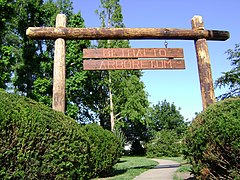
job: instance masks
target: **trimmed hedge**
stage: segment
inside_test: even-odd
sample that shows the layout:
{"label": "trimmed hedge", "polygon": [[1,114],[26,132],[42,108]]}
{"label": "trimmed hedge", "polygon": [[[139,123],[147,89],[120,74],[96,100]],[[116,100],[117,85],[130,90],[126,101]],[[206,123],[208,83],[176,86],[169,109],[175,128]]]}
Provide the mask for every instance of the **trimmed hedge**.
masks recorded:
{"label": "trimmed hedge", "polygon": [[[1,139],[0,144],[0,179],[89,179],[95,176],[99,173],[114,165],[120,157],[118,141],[117,137],[111,132],[104,130],[99,126],[95,125],[89,125],[83,128],[72,119],[59,112],[54,111],[48,107],[27,98],[7,93],[0,89],[0,135]],[[100,146],[100,141],[92,137],[99,136],[104,144]],[[101,155],[102,152],[106,152],[108,154]],[[99,164],[92,164],[97,161]]]}
{"label": "trimmed hedge", "polygon": [[113,133],[109,133],[109,131],[108,130],[104,130],[98,126],[100,125],[95,124],[91,124],[83,127],[86,132],[87,137],[89,137],[89,138],[92,143],[90,143],[88,154],[89,154],[91,158],[89,158],[89,168],[98,175],[103,176],[109,173],[112,169],[113,165],[114,165],[118,162],[120,157],[122,154],[122,149],[120,141]]}
{"label": "trimmed hedge", "polygon": [[195,176],[199,179],[240,179],[240,98],[231,98],[214,104],[210,106],[203,112],[196,117],[192,123],[185,138],[186,150],[184,153],[186,157],[192,166],[192,171]]}

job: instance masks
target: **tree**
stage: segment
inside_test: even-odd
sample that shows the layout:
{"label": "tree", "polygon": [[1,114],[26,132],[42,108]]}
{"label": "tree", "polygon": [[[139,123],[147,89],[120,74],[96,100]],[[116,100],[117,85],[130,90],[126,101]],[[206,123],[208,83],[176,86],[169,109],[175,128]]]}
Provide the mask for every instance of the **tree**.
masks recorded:
{"label": "tree", "polygon": [[[83,63],[82,61],[83,49],[89,47],[90,45],[90,41],[82,40],[72,40],[66,42],[67,51],[66,54],[66,71],[67,69],[66,76],[67,80],[66,81],[66,99],[67,103],[66,107],[66,114],[73,118],[79,122],[83,122],[88,121],[93,118],[89,115],[87,113],[89,109],[86,105],[85,107],[84,101],[88,101],[86,97],[84,92],[87,87],[85,86],[88,79],[87,72],[83,70]],[[81,28],[85,27],[83,18],[82,18],[80,13],[78,13],[70,16],[68,22],[68,27],[76,27]]]}
{"label": "tree", "polygon": [[6,27],[6,25],[9,20],[9,18],[10,20],[13,14],[13,0],[0,0],[0,13],[1,11],[0,18],[0,34],[1,36]]}
{"label": "tree", "polygon": [[[56,15],[61,12],[67,15],[68,21],[68,26],[73,27],[84,27],[84,21],[80,13],[74,14],[71,0],[58,0],[55,2],[52,0],[44,1],[40,0],[34,1],[19,0],[12,5],[14,10],[13,12],[14,17],[6,26],[7,33],[4,33],[3,44],[5,45],[1,49],[5,48],[0,55],[1,60],[0,65],[0,73],[8,73],[8,82],[10,82],[10,75],[13,76],[12,82],[14,87],[14,91],[21,95],[25,95],[31,98],[48,105],[51,106],[52,100],[53,65],[54,49],[54,41],[50,40],[30,40],[26,35],[26,29],[30,26],[38,26],[36,27],[47,26],[54,27],[55,23]],[[89,46],[89,41],[82,41],[67,41],[66,65],[67,67],[67,89],[66,87],[67,95],[67,108],[66,113],[77,120],[80,118],[79,112],[82,102],[82,97],[81,95],[83,87],[81,83],[84,78],[84,73],[82,70],[82,49]],[[14,67],[8,70],[7,65],[13,61]],[[4,80],[0,79],[1,87],[6,84]],[[7,75],[1,74],[1,78]],[[1,66],[2,63],[5,66]]]}
{"label": "tree", "polygon": [[42,76],[49,76],[49,73],[45,73],[42,67],[47,68],[47,65],[51,66],[50,60],[51,60],[50,54],[52,54],[48,50],[53,47],[48,45],[50,45],[49,41],[31,40],[26,36],[26,29],[31,26],[35,26],[39,27],[44,26],[49,26],[52,20],[52,16],[56,13],[56,9],[53,2],[49,1],[45,2],[41,0],[30,0],[28,1],[24,0],[20,0],[15,2],[14,7],[14,12],[15,16],[9,25],[9,37],[6,38],[6,43],[11,44],[12,42],[14,48],[12,52],[14,52],[13,57],[14,55],[15,63],[13,73],[13,84],[16,92],[23,95],[36,99],[36,97],[34,93],[35,81]]}
{"label": "tree", "polygon": [[[122,12],[121,11],[121,7],[119,3],[119,0],[101,0],[100,12],[96,11],[99,15],[102,25],[102,27],[109,27],[107,28],[114,27],[118,28],[120,27],[124,27],[123,20]],[[112,86],[112,81],[113,73],[115,72],[106,71],[103,76],[106,76],[108,79],[107,85],[108,87],[109,101],[110,121],[110,128],[112,132],[114,130],[115,122],[114,108]],[[129,47],[129,42],[127,41],[114,41],[107,40],[103,41],[99,41],[98,47],[101,48],[107,48],[112,47],[110,48],[117,47]]]}
{"label": "tree", "polygon": [[[144,86],[140,79],[142,75],[142,71],[113,70],[115,71],[100,71],[88,72],[88,78],[86,83],[85,94],[88,100],[86,105],[94,112],[98,115],[101,125],[105,128],[110,129],[110,112],[112,111],[114,116],[115,128],[120,128],[126,133],[130,129],[136,130],[137,126],[145,125],[145,121],[144,117],[146,110],[148,106],[147,94],[144,90]],[[99,10],[97,10],[97,14],[98,14],[102,23],[102,27],[125,27],[123,23],[123,17],[121,12],[121,8],[119,0],[101,0],[101,5]],[[102,40],[98,41],[97,48],[103,48],[130,47],[129,42],[125,40]],[[110,94],[112,94],[112,101],[113,109],[110,108]],[[138,134],[138,136],[142,133]]]}
{"label": "tree", "polygon": [[[79,122],[83,122],[86,117],[85,109],[88,109],[83,105],[84,93],[84,82],[87,80],[86,71],[83,71],[82,62],[82,49],[86,48],[90,45],[90,41],[78,40],[72,40],[70,41],[66,41],[66,114],[74,119]],[[51,106],[52,98],[52,91],[53,57],[53,53],[52,49],[54,49],[53,45],[53,41],[48,41],[47,47],[49,47],[45,53],[48,54],[49,60],[46,62],[41,62],[41,73],[38,77],[34,82],[34,91],[35,99]],[[50,2],[48,2],[49,12],[52,12],[51,25],[49,26],[54,26],[55,24],[56,15],[60,12],[67,15],[67,27],[76,27],[81,28],[85,27],[83,18],[82,18],[80,13],[74,14],[71,0],[59,0],[53,4]],[[51,5],[53,7],[50,9]]]}
{"label": "tree", "polygon": [[178,135],[181,135],[185,130],[187,126],[187,125],[184,121],[184,117],[182,116],[180,112],[180,108],[177,108],[174,104],[174,103],[171,104],[165,100],[161,102],[159,102],[151,108],[150,107],[150,112],[149,116],[150,120],[150,128],[153,133],[163,130],[172,130],[176,131]]}
{"label": "tree", "polygon": [[4,37],[6,36],[8,29],[7,25],[11,20],[13,13],[13,1],[11,0],[0,0],[0,38],[1,36],[0,43],[0,88],[7,88],[7,83],[9,83],[11,78],[11,74],[13,62],[14,61],[12,55],[12,46],[8,46],[4,41]]}
{"label": "tree", "polygon": [[231,64],[233,67],[230,71],[226,72],[223,73],[223,76],[222,76],[215,81],[215,87],[220,87],[218,88],[227,87],[229,88],[229,91],[219,96],[218,99],[223,99],[231,97],[240,96],[240,44],[236,44],[235,47],[235,49],[230,49],[226,52],[229,56],[227,59],[231,61]]}
{"label": "tree", "polygon": [[[114,101],[116,105],[115,107],[116,121],[116,127],[121,129],[126,135],[128,140],[132,140],[132,139],[136,138],[140,140],[146,140],[148,132],[147,133],[148,125],[148,119],[146,118],[147,112],[149,105],[147,98],[147,94],[144,89],[144,85],[142,81],[140,81],[139,71],[129,71],[132,73],[131,75],[127,74],[118,74],[117,78],[112,79],[115,86],[114,91]],[[127,71],[122,71],[122,73],[127,73]]]}

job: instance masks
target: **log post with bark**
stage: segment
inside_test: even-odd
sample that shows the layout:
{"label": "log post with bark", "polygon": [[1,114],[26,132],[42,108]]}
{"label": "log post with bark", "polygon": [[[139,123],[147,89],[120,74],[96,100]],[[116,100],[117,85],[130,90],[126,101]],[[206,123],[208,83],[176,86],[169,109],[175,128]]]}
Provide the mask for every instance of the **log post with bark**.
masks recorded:
{"label": "log post with bark", "polygon": [[[210,59],[207,42],[205,38],[201,38],[197,40],[195,40],[196,56],[197,56],[198,68],[200,84],[201,93],[202,97],[202,103],[203,109],[206,109],[207,106],[215,102],[215,98],[214,91],[212,75],[211,68]],[[204,30],[204,25],[203,20],[201,16],[194,16],[192,19],[192,26],[193,30],[200,31]]]}
{"label": "log post with bark", "polygon": [[[53,80],[53,97],[52,108],[57,111],[63,112],[64,114],[65,110],[65,100],[66,74],[65,59],[66,49],[65,44],[65,40],[62,38],[57,38],[55,42],[54,53],[54,61]],[[66,27],[66,16],[63,14],[58,14],[56,18],[56,28],[62,28]]]}

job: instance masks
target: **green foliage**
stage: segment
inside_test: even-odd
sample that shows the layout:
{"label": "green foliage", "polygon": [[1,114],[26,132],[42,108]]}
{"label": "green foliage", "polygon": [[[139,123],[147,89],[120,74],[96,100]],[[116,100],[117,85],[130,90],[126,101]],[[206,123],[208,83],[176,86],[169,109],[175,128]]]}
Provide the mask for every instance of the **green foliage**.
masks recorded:
{"label": "green foliage", "polygon": [[120,143],[120,139],[118,138],[112,133],[107,130],[104,130],[103,128],[96,124],[92,124],[88,125],[85,125],[84,128],[86,132],[87,138],[88,136],[91,142],[89,148],[88,154],[89,154],[91,158],[88,161],[90,171],[91,173],[91,170],[96,173],[95,176],[98,175],[102,175],[111,171],[114,164],[115,165],[118,161],[122,154],[122,149]]}
{"label": "green foliage", "polygon": [[146,150],[147,157],[160,157],[164,156],[173,157],[179,156],[181,153],[181,140],[177,134],[176,131],[172,130],[161,130],[155,134],[155,137],[147,143],[147,148],[146,146],[147,152]]}
{"label": "green foliage", "polygon": [[59,13],[63,13],[64,14],[68,17],[71,17],[69,16],[73,15],[73,8],[72,4],[73,4],[72,0],[58,0],[56,1],[57,9],[59,9]]}
{"label": "green foliage", "polygon": [[201,179],[239,179],[240,177],[240,133],[240,98],[233,98],[231,99],[227,99],[216,103],[210,106],[203,112],[196,117],[192,123],[188,131],[185,139],[186,149],[183,153],[193,167],[192,171],[195,176]]}
{"label": "green foliage", "polygon": [[[51,82],[52,72],[47,71],[52,68],[53,42],[49,41],[31,40],[26,36],[26,29],[29,27],[35,27],[50,26],[54,23],[52,21],[57,12],[58,12],[56,6],[52,1],[32,0],[20,0],[13,3],[14,10],[13,13],[13,17],[7,25],[7,32],[3,38],[3,41],[6,46],[12,46],[12,56],[14,59],[14,63],[13,70],[10,72],[13,74],[13,78],[11,82],[15,88],[14,91],[32,98],[38,100],[37,97],[42,96],[42,92],[36,95],[38,89],[34,89],[34,83],[36,79],[45,81],[45,79]],[[47,92],[49,97],[49,95],[52,92]],[[39,87],[39,83],[37,83],[37,87]],[[46,87],[47,90],[51,88]]]}
{"label": "green foliage", "polygon": [[124,149],[126,141],[126,137],[124,133],[119,129],[114,129],[114,132],[112,133],[114,133],[117,138],[118,136],[119,141],[119,145],[122,149],[122,153],[124,153]]}
{"label": "green foliage", "polygon": [[0,35],[2,35],[3,31],[4,29],[5,31],[6,25],[7,24],[9,19],[11,18],[13,13],[12,14],[13,10],[13,0],[0,0],[0,13],[1,11],[0,16]]}
{"label": "green foliage", "polygon": [[[1,42],[0,45],[0,87],[6,88],[6,84],[14,88],[13,90],[19,94],[24,95],[49,106],[51,106],[52,102],[53,67],[54,51],[54,41],[50,40],[30,40],[26,35],[26,29],[31,26],[32,27],[54,27],[55,23],[56,15],[61,12],[67,15],[67,27],[84,27],[84,21],[80,13],[75,14],[73,11],[72,2],[71,0],[59,0],[55,1],[49,0],[44,1],[42,0],[20,0],[13,3],[6,3],[11,1],[4,0],[6,1],[0,1],[0,8],[5,8],[0,17],[4,15],[8,10],[11,7],[13,18],[9,18],[4,30],[5,33],[1,34],[3,45],[1,49]],[[86,72],[82,71],[82,49],[90,45],[89,41],[77,40],[79,41],[67,41],[66,44],[67,48],[66,57],[66,78],[66,100],[66,114],[79,121],[86,115],[82,111],[86,109],[83,104],[84,94],[81,92],[85,89],[83,83],[86,79]],[[2,27],[0,31],[2,32]]]}
{"label": "green foliage", "polygon": [[180,111],[181,109],[176,107],[173,103],[171,104],[165,100],[161,102],[159,102],[151,108],[150,108],[149,112],[150,126],[150,132],[151,130],[153,135],[157,132],[163,130],[173,130],[177,132],[177,134],[181,136],[185,131],[187,127],[187,123],[185,121],[184,123],[184,118],[181,114]]}
{"label": "green foliage", "polygon": [[236,44],[235,47],[235,49],[229,49],[227,52],[228,56],[229,54],[228,60],[230,60],[233,67],[230,71],[226,72],[223,73],[223,76],[222,76],[216,80],[215,85],[215,87],[220,87],[218,88],[227,87],[229,88],[229,92],[223,94],[218,97],[218,99],[223,99],[231,97],[240,96],[240,44]]}
{"label": "green foliage", "polygon": [[[73,118],[79,122],[83,123],[87,116],[85,110],[86,105],[84,105],[84,101],[87,100],[84,92],[87,87],[85,87],[85,81],[86,83],[88,77],[86,71],[83,71],[82,53],[83,49],[88,47],[89,45],[90,47],[90,41],[82,40],[72,40],[66,42],[67,51],[66,54],[66,87],[67,105],[66,114]],[[68,20],[68,27],[74,27],[83,28],[85,27],[83,18],[82,18],[80,13],[78,13],[70,16]]]}
{"label": "green foliage", "polygon": [[[88,79],[88,86],[91,93],[85,94],[92,97],[89,97],[89,105],[88,107],[99,115],[100,122],[103,127],[108,128],[110,127],[110,112],[112,111],[114,115],[115,128],[121,129],[126,136],[128,140],[133,140],[133,138],[142,138],[143,131],[146,130],[146,121],[145,116],[148,105],[147,95],[144,89],[144,85],[140,78],[142,75],[141,71],[118,70],[114,71],[104,71],[92,72]],[[124,27],[122,11],[121,6],[119,0],[101,0],[101,4],[98,11],[96,11],[102,24],[102,27],[113,27],[117,28]],[[102,40],[98,42],[97,48],[129,48],[130,46],[129,41],[125,40]],[[110,104],[111,106],[110,91],[113,97],[112,100],[113,103],[111,111]]]}
{"label": "green foliage", "polygon": [[7,32],[7,25],[11,19],[13,14],[13,1],[11,0],[0,0],[0,38],[1,36],[0,43],[0,88],[5,88],[8,86],[6,85],[10,80],[11,74],[13,61],[12,54],[12,47],[10,46],[6,46],[6,44],[4,42],[4,38],[3,38]]}
{"label": "green foliage", "polygon": [[119,0],[100,0],[101,4],[101,5],[99,8],[101,9],[100,13],[97,9],[96,12],[98,14],[102,24],[102,27],[113,27],[120,28],[124,27],[122,11],[121,6],[119,2]]}
{"label": "green foliage", "polygon": [[12,67],[13,63],[12,52],[11,53],[12,48],[8,46],[0,46],[0,88],[5,88],[7,87],[6,82],[7,84],[10,80]]}
{"label": "green foliage", "polygon": [[24,97],[20,97],[16,95],[9,94],[0,89],[0,135],[1,139],[0,144],[0,178],[3,179],[89,179],[95,176],[99,173],[110,169],[118,160],[121,154],[121,149],[118,144],[118,138],[112,133],[107,131],[96,125],[89,125],[83,128],[72,119],[59,112],[54,111],[46,106]]}

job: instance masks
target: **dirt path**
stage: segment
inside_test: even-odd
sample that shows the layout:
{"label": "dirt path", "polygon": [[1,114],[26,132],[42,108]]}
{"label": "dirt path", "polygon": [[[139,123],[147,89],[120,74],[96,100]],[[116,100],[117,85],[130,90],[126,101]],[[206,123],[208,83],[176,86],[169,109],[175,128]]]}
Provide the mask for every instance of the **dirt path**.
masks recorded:
{"label": "dirt path", "polygon": [[147,171],[143,173],[136,177],[135,178],[134,180],[172,180],[175,172],[180,165],[180,164],[174,161],[161,159],[152,159],[160,164],[154,168]]}

